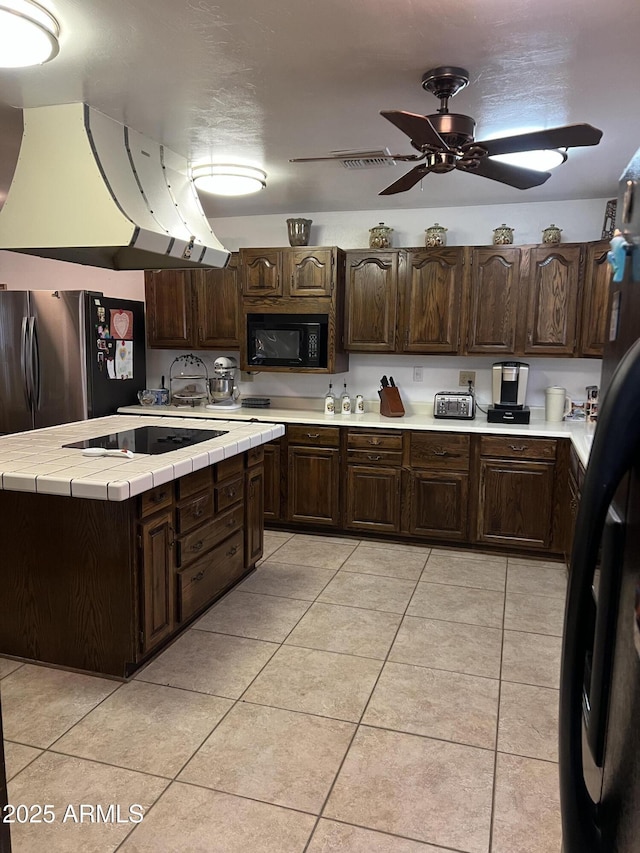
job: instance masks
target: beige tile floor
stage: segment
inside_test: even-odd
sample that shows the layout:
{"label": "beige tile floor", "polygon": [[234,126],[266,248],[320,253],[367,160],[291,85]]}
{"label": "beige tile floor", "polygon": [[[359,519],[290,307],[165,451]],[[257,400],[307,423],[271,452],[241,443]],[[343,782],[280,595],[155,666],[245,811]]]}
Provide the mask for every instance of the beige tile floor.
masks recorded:
{"label": "beige tile floor", "polygon": [[[13,804],[51,804],[54,822],[13,824],[14,853],[108,853],[424,853],[561,853],[556,744],[559,665],[565,576],[562,564],[340,538],[267,532],[264,560],[254,573],[199,619],[190,629],[127,684],[0,659],[0,677],[10,798]],[[144,819],[136,824],[132,803],[144,808]]]}

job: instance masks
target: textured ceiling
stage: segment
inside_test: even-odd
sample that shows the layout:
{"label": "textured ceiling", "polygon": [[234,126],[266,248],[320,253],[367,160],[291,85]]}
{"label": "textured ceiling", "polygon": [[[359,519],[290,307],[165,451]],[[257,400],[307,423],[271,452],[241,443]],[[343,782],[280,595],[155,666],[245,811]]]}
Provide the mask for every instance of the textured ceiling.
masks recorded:
{"label": "textured ceiling", "polygon": [[[618,176],[640,144],[640,3],[636,0],[611,0],[606,4],[582,0],[453,0],[442,3],[406,0],[142,0],[41,0],[60,20],[63,40],[58,58],[35,69],[0,70],[0,202],[8,189],[20,143],[21,115],[17,108],[82,101],[197,161],[226,156],[263,166],[268,174],[267,189],[257,195],[231,200],[202,195],[204,210],[211,217],[264,213],[297,214],[313,211],[410,208],[607,197],[615,195]],[[407,138],[378,114],[381,109],[400,109],[422,113],[434,113],[439,102],[420,87],[422,72],[439,65],[460,65],[470,70],[471,84],[450,103],[451,109],[477,119],[477,139],[585,121],[605,131],[598,147],[570,150],[568,159],[543,187],[521,191],[469,174],[431,175],[408,193],[380,198],[377,193],[408,170],[411,164],[350,173],[337,163],[288,164],[288,158],[318,156],[340,149],[390,148],[393,153],[412,153]]]}

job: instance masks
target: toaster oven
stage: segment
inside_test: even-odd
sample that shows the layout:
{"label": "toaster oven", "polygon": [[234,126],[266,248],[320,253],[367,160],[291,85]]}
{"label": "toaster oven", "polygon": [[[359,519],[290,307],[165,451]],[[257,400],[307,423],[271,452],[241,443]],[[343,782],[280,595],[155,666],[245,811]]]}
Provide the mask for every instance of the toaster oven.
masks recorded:
{"label": "toaster oven", "polygon": [[467,419],[475,419],[475,395],[470,392],[462,392],[445,391],[436,393],[434,400],[434,418]]}

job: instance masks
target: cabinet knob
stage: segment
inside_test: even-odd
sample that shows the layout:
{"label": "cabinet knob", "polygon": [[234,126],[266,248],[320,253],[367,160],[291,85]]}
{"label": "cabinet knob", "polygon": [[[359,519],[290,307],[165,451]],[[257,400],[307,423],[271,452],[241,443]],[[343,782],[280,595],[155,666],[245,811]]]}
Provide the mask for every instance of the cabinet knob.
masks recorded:
{"label": "cabinet knob", "polygon": [[204,576],[206,571],[202,570],[198,573],[198,574],[192,577],[191,580],[192,582],[196,582],[201,580]]}
{"label": "cabinet knob", "polygon": [[432,452],[434,456],[443,457],[447,455],[447,451],[445,450],[438,450],[434,449]]}
{"label": "cabinet knob", "polygon": [[231,548],[226,554],[227,557],[231,557],[235,555],[237,553],[239,546],[236,545]]}
{"label": "cabinet knob", "polygon": [[226,495],[231,498],[236,496],[236,489],[232,487],[228,487],[225,491]]}
{"label": "cabinet knob", "polygon": [[510,449],[511,449],[516,452],[522,452],[526,450],[528,446],[526,445],[519,445],[509,444]]}
{"label": "cabinet knob", "polygon": [[316,433],[306,433],[306,436],[309,438],[319,438],[320,436],[320,434]]}
{"label": "cabinet knob", "polygon": [[368,443],[373,446],[377,446],[381,444],[381,440],[377,438],[371,438]]}
{"label": "cabinet knob", "polygon": [[383,458],[381,455],[377,455],[369,454],[367,458],[372,461],[378,461],[382,459]]}
{"label": "cabinet knob", "polygon": [[203,546],[203,542],[204,541],[200,540],[199,541],[190,546],[190,550],[194,552],[197,552],[201,550]]}
{"label": "cabinet knob", "polygon": [[199,507],[194,510],[192,514],[194,518],[198,518],[202,515],[204,511],[202,507]]}
{"label": "cabinet knob", "polygon": [[159,503],[163,501],[167,498],[168,494],[166,491],[165,491],[158,493],[154,494],[152,498],[150,499],[155,503]]}
{"label": "cabinet knob", "polygon": [[231,528],[235,526],[237,524],[236,523],[235,519],[231,518],[226,524],[227,528]]}

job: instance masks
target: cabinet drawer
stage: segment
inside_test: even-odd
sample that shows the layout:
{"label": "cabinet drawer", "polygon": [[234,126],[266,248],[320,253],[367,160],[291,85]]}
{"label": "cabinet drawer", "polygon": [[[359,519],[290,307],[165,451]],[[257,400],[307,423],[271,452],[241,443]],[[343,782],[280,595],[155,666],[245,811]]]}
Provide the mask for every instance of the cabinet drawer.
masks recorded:
{"label": "cabinet drawer", "polygon": [[168,483],[151,489],[143,493],[140,498],[140,515],[144,517],[171,506],[173,501],[173,482]]}
{"label": "cabinet drawer", "polygon": [[349,450],[383,450],[402,451],[402,434],[369,433],[349,430],[348,435],[347,443]]}
{"label": "cabinet drawer", "polygon": [[520,458],[538,460],[554,460],[556,456],[557,441],[550,439],[533,439],[517,436],[482,436],[480,448],[481,456],[508,458]]}
{"label": "cabinet drawer", "polygon": [[196,530],[179,539],[178,543],[177,566],[185,566],[218,544],[231,534],[243,526],[243,507],[239,506],[204,524]]}
{"label": "cabinet drawer", "polygon": [[412,467],[421,468],[455,470],[466,471],[469,467],[470,436],[466,434],[442,433],[424,433],[411,433],[411,450],[410,459]]}
{"label": "cabinet drawer", "polygon": [[347,457],[349,463],[353,463],[367,465],[384,465],[401,467],[402,463],[402,451],[388,451],[372,448],[367,450],[348,450]]}
{"label": "cabinet drawer", "polygon": [[177,487],[177,496],[180,500],[205,490],[211,486],[212,482],[212,471],[210,466],[196,471],[180,478],[176,481]]}
{"label": "cabinet drawer", "polygon": [[214,467],[214,474],[215,482],[218,483],[242,472],[244,467],[244,461],[243,454],[238,454],[218,463]]}
{"label": "cabinet drawer", "polygon": [[215,487],[214,491],[215,499],[215,511],[219,512],[232,505],[242,501],[244,495],[243,484],[243,476],[230,480],[224,482]]}
{"label": "cabinet drawer", "polygon": [[262,463],[264,459],[264,445],[260,445],[259,447],[253,448],[247,451],[246,458],[246,467],[249,468]]}
{"label": "cabinet drawer", "polygon": [[186,620],[209,602],[244,572],[243,531],[238,531],[215,549],[205,555],[190,566],[177,572],[178,586],[178,618],[180,622]]}
{"label": "cabinet drawer", "polygon": [[198,495],[179,505],[176,512],[177,520],[177,531],[181,534],[186,532],[200,525],[213,516],[213,493],[210,488],[209,490]]}
{"label": "cabinet drawer", "polygon": [[288,427],[287,432],[289,444],[321,446],[325,447],[338,447],[340,438],[340,427],[309,426],[294,425]]}

